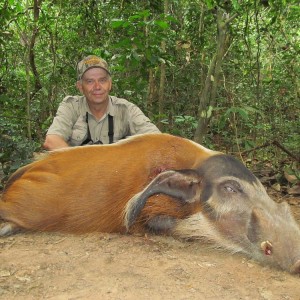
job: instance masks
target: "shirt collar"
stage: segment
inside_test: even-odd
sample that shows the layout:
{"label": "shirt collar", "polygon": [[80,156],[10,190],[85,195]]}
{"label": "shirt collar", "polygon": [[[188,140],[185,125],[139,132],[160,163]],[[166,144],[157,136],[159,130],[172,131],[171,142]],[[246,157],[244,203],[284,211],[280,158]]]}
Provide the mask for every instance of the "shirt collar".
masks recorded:
{"label": "shirt collar", "polygon": [[[112,105],[112,100],[111,96],[109,96],[109,100],[107,110],[105,116],[109,114],[109,115],[114,116],[115,114],[115,108],[113,104]],[[91,116],[92,114],[92,113],[90,109],[87,101],[85,97],[85,102],[86,110]]]}
{"label": "shirt collar", "polygon": [[112,116],[116,115],[115,114],[115,108],[112,103],[112,99],[109,95],[109,101],[107,110],[107,114],[111,115]]}

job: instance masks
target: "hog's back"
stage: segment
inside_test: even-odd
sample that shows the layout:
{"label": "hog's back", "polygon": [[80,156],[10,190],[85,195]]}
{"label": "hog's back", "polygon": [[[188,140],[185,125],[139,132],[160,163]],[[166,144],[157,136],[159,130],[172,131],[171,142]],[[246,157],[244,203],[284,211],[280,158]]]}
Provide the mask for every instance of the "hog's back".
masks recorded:
{"label": "hog's back", "polygon": [[112,145],[79,147],[56,151],[52,152],[43,159],[35,162],[16,172],[9,181],[0,203],[0,216],[4,219],[15,223],[24,228],[36,230],[51,231],[56,230],[75,233],[98,231],[107,232],[123,232],[125,229],[123,225],[123,214],[125,205],[134,195],[140,191],[160,172],[169,169],[195,168],[202,160],[215,153],[188,140],[165,134],[149,134],[131,138],[126,141]]}

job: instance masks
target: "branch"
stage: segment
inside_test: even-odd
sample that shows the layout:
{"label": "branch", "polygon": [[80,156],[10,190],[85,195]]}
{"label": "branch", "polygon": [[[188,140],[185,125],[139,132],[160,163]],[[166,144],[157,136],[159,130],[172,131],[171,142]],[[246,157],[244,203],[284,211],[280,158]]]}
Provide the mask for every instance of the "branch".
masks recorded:
{"label": "branch", "polygon": [[283,151],[287,153],[290,157],[294,158],[296,161],[300,162],[300,157],[298,157],[292,153],[277,141],[273,141],[273,143],[271,143],[275,145]]}
{"label": "branch", "polygon": [[20,119],[28,121],[32,121],[36,122],[36,120],[31,118],[16,116],[6,116],[2,114],[0,114],[1,119],[2,118],[11,119]]}
{"label": "branch", "polygon": [[286,153],[291,157],[297,161],[300,162],[300,157],[298,157],[292,153],[277,141],[273,141],[271,142],[267,142],[264,144],[260,146],[255,147],[249,150],[244,151],[240,154],[246,154],[256,150],[260,149],[273,145],[277,146],[279,148]]}
{"label": "branch", "polygon": [[240,14],[236,13],[233,15],[224,22],[225,25],[227,25],[235,18]]}

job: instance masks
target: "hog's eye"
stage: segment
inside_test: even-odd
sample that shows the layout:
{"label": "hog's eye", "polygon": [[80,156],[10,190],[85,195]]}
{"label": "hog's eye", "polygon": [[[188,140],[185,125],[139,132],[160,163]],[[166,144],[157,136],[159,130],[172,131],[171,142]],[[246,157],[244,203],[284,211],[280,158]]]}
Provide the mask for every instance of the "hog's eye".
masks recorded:
{"label": "hog's eye", "polygon": [[230,186],[225,186],[225,190],[229,192],[235,192],[235,190]]}
{"label": "hog's eye", "polygon": [[229,181],[225,181],[222,185],[224,191],[228,193],[235,193],[242,192],[242,189],[239,183],[233,180],[227,180]]}

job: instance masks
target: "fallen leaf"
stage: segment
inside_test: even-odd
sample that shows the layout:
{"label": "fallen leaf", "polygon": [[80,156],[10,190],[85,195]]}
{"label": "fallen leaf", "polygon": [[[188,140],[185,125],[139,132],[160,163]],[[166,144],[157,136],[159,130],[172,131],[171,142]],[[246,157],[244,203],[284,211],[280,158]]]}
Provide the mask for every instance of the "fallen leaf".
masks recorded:
{"label": "fallen leaf", "polygon": [[280,192],[281,191],[281,187],[279,183],[276,183],[272,185],[272,188],[276,191]]}

